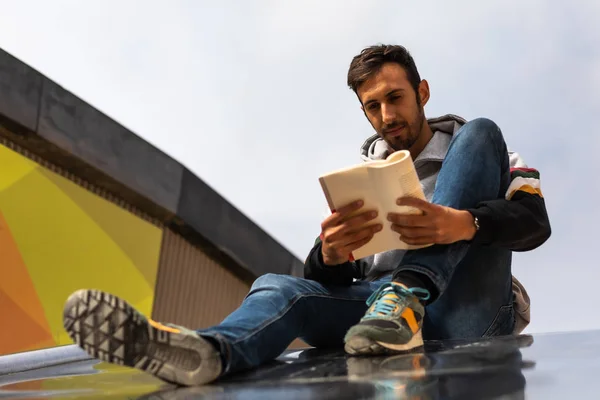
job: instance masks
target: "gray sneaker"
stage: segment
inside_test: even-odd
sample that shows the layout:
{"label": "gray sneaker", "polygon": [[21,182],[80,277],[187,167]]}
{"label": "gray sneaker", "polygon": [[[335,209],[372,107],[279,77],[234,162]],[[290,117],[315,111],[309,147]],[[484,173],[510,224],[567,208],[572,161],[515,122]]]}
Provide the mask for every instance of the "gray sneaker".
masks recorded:
{"label": "gray sneaker", "polygon": [[359,323],[350,328],[345,337],[345,349],[348,354],[355,355],[380,354],[394,352],[408,352],[421,348],[424,344],[421,331],[425,309],[419,300],[427,300],[430,295],[427,290],[420,288],[407,288],[395,282],[390,282],[384,284],[370,296],[367,302],[369,309]]}
{"label": "gray sneaker", "polygon": [[70,337],[91,356],[105,362],[131,367],[147,372],[165,381],[186,386],[200,385],[211,382],[220,376],[223,368],[219,352],[213,345],[191,330],[173,325],[163,325],[144,316],[123,300],[111,294],[95,290],[79,290],[70,295],[64,307],[63,324]]}

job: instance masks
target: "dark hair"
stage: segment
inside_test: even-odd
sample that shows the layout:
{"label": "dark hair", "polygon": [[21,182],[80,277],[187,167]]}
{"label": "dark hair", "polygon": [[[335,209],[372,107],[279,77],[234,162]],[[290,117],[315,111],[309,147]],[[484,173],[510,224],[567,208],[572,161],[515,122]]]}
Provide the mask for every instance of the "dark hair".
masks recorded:
{"label": "dark hair", "polygon": [[[409,82],[418,95],[418,89],[421,79],[414,61],[408,50],[404,47],[399,45],[388,45],[380,44],[365,48],[358,55],[353,58],[348,71],[347,82],[349,87],[356,93],[360,85],[370,78],[374,74],[378,72],[385,63],[397,63],[405,69]],[[419,102],[419,97],[417,94],[417,102]]]}

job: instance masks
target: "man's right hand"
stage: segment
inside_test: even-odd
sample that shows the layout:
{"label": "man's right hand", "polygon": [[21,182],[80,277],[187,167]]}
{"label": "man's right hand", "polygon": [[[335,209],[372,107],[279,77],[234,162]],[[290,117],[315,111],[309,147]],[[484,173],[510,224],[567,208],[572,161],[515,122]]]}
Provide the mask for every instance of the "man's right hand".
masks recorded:
{"label": "man's right hand", "polygon": [[378,224],[364,225],[378,216],[376,211],[365,211],[356,215],[351,216],[349,215],[363,207],[363,201],[356,201],[337,210],[324,220],[321,225],[322,229],[322,252],[323,260],[326,265],[337,265],[348,261],[351,252],[359,248],[367,243],[371,240],[375,233],[382,229],[382,225]]}

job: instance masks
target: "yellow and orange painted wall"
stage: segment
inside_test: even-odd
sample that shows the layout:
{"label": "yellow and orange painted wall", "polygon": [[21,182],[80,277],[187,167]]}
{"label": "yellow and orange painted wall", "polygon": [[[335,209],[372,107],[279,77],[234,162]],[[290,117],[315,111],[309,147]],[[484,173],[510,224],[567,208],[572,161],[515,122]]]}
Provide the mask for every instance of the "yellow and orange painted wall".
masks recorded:
{"label": "yellow and orange painted wall", "polygon": [[150,315],[153,305],[163,229],[141,218],[9,148],[0,144],[0,355],[72,343],[62,326],[62,307],[68,295],[79,288],[98,288],[124,297],[143,312]]}

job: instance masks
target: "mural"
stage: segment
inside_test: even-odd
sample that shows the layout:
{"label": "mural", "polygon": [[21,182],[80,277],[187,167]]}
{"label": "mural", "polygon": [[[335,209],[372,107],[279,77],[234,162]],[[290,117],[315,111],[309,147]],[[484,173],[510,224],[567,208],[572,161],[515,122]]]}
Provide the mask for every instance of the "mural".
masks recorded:
{"label": "mural", "polygon": [[129,300],[144,313],[150,314],[152,308],[162,234],[162,230],[4,146],[0,145],[0,327],[0,355],[72,343],[62,326],[62,307],[69,294],[80,288],[95,288],[112,292]]}

